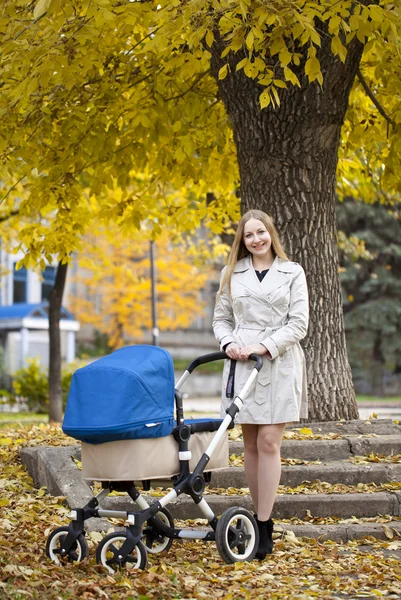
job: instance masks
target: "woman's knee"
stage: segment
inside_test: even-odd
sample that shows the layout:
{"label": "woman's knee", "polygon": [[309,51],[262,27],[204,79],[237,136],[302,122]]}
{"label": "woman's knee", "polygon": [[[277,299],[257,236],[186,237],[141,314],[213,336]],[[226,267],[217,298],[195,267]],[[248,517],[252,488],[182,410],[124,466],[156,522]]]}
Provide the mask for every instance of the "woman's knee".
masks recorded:
{"label": "woman's knee", "polygon": [[277,433],[279,432],[273,431],[265,430],[260,430],[257,440],[257,448],[259,453],[269,454],[271,455],[280,454],[281,442],[281,435]]}

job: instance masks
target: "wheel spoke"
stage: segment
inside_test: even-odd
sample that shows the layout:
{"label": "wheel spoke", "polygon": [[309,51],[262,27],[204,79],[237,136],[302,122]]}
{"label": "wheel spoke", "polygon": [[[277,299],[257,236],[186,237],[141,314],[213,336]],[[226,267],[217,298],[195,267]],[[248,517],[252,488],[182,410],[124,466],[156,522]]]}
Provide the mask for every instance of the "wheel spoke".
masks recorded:
{"label": "wheel spoke", "polygon": [[231,549],[237,546],[237,537],[235,531],[235,529],[231,526],[229,527],[228,538],[228,542],[229,546]]}
{"label": "wheel spoke", "polygon": [[246,550],[246,546],[244,542],[242,542],[237,545],[238,550],[239,554],[244,554]]}
{"label": "wheel spoke", "polygon": [[107,566],[111,566],[115,564],[117,563],[115,562],[117,562],[115,558],[114,557],[108,560],[106,560],[106,564]]}
{"label": "wheel spoke", "polygon": [[126,562],[135,563],[137,561],[136,557],[134,557],[130,555],[128,555],[126,559]]}

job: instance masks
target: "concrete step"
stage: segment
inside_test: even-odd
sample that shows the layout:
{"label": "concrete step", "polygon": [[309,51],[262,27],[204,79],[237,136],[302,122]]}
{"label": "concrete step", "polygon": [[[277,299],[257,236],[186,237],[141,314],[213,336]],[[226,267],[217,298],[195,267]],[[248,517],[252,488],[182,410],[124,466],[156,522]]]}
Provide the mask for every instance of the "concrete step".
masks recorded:
{"label": "concrete step", "polygon": [[[305,437],[305,439],[299,440],[284,439],[282,443],[281,454],[283,458],[291,458],[310,461],[315,460],[320,460],[323,462],[347,459],[353,456],[366,456],[372,453],[379,455],[387,456],[401,454],[401,430],[398,434],[381,435],[375,434],[377,437],[359,435],[355,436],[349,435],[336,439],[316,439]],[[242,440],[234,441],[230,439],[229,446],[229,453],[239,455],[244,451]]]}
{"label": "concrete step", "polygon": [[[355,464],[344,461],[334,461],[327,464],[319,464],[282,466],[280,485],[294,488],[306,481],[319,481],[331,483],[340,483],[345,485],[354,486],[360,483],[373,483],[378,484],[401,480],[401,463],[395,464],[382,463],[362,464]],[[211,486],[221,488],[240,488],[247,487],[247,484],[243,467],[229,467],[229,468],[212,473]]]}
{"label": "concrete step", "polygon": [[[343,518],[358,517],[373,517],[379,514],[401,516],[401,492],[389,492],[329,494],[315,493],[311,488],[307,493],[279,494],[275,503],[274,513],[278,518],[304,517],[308,509],[315,516],[338,516]],[[82,507],[92,496],[92,491],[82,479],[81,473],[71,457],[71,447],[35,447],[24,449],[21,453],[21,458],[37,486],[46,486],[50,494],[57,496],[65,496],[70,507]],[[218,514],[230,506],[239,504],[250,508],[252,503],[249,494],[239,495],[235,494],[229,495],[206,494],[207,499]],[[183,496],[178,499],[177,503],[172,504],[172,510],[178,511],[176,516],[180,518],[192,518],[197,516],[196,507],[192,499]],[[105,502],[112,505],[127,502],[126,497],[121,496],[107,498]],[[397,467],[400,465],[385,465],[389,467]]]}
{"label": "concrete step", "polygon": [[[276,499],[272,516],[277,519],[283,519],[319,517],[325,518],[332,517],[338,517],[342,519],[374,517],[381,515],[389,515],[395,517],[401,517],[401,492],[377,492],[370,493],[324,494],[319,493],[303,494],[279,494]],[[253,512],[253,504],[249,494],[240,495],[236,494],[230,495],[205,494],[204,498],[215,513],[219,515],[225,510],[233,506],[241,506]],[[199,509],[191,498],[183,495],[167,506],[175,519],[194,519],[203,517]],[[135,511],[135,505],[128,497],[122,496],[110,497],[104,499],[101,507],[110,510]],[[153,496],[147,496],[150,502]],[[153,501],[160,497],[153,497]]]}

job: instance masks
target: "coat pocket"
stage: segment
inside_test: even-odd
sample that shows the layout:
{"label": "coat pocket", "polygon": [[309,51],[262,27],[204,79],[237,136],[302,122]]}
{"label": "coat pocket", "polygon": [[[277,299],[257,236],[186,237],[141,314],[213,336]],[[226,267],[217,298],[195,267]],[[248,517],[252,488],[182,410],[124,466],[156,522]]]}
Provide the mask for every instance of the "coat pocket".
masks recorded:
{"label": "coat pocket", "polygon": [[271,381],[271,362],[267,359],[263,359],[263,365],[258,375],[258,377],[255,394],[255,402],[260,405],[266,402],[268,394],[267,391],[267,387]]}

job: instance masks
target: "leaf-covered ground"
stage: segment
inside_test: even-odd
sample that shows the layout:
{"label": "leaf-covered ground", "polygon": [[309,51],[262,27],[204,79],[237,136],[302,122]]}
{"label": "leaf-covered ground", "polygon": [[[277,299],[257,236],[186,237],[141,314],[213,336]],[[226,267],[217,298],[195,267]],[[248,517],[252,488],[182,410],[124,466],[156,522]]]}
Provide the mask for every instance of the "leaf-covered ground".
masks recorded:
{"label": "leaf-covered ground", "polygon": [[[59,567],[48,561],[45,555],[45,546],[48,533],[54,528],[68,523],[67,510],[62,498],[50,497],[44,488],[37,490],[20,462],[19,453],[22,446],[39,444],[66,445],[74,443],[55,427],[41,425],[27,427],[3,428],[0,433],[0,598],[17,600],[34,599],[64,600],[81,598],[85,600],[100,599],[154,600],[220,598],[227,600],[239,600],[251,598],[293,599],[366,598],[382,597],[396,599],[401,598],[401,541],[391,529],[388,534],[389,540],[385,542],[368,539],[346,544],[322,543],[309,539],[298,540],[292,534],[276,542],[274,554],[261,562],[225,564],[220,557],[214,543],[193,542],[175,543],[167,554],[150,555],[147,569],[128,576],[124,573],[110,576],[95,561],[94,556],[99,533],[88,536],[90,555],[83,563]],[[380,519],[384,524],[387,520],[385,516]]]}

